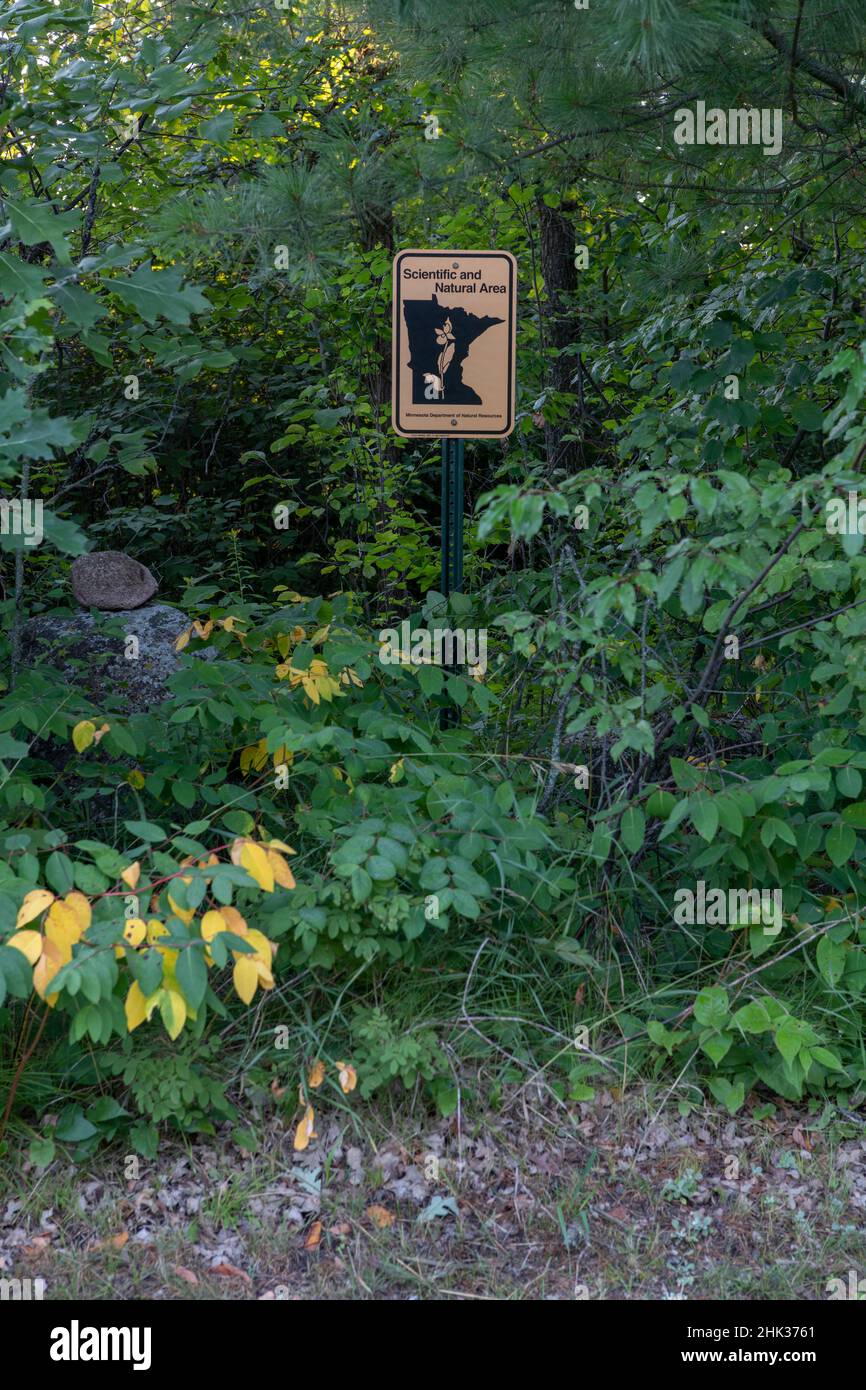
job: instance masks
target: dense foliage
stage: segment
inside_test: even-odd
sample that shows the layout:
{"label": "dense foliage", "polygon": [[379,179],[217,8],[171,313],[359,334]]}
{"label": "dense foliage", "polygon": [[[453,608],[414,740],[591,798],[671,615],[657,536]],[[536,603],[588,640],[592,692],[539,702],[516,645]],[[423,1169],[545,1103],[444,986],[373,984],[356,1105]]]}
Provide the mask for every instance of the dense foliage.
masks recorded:
{"label": "dense foliage", "polygon": [[[736,1111],[750,1092],[857,1100],[864,1090],[866,677],[862,672],[864,533],[856,521],[866,397],[862,212],[866,27],[860,5],[806,6],[793,0],[472,3],[279,4],[250,10],[132,0],[97,5],[18,0],[2,19],[0,85],[0,475],[5,497],[44,502],[44,543],[1,535],[6,662],[0,709],[0,1024],[10,1077],[33,1052],[30,990],[57,1005],[46,1027],[107,1049],[102,1060],[71,1061],[83,1080],[122,1074],[150,1117],[206,1116],[225,1102],[182,1047],[213,1061],[212,1019],[231,1016],[216,974],[231,962],[236,993],[276,1030],[303,1014],[301,1076],[331,1030],[336,1064],[350,1047],[362,1089],[423,1078],[443,1106],[454,1060],[386,989],[342,1010],[349,982],[480,969],[488,942],[510,953],[486,1043],[511,1058],[529,1046],[512,1015],[543,1012],[532,987],[508,982],[543,961],[557,1001],[530,1046],[561,1092],[580,1100],[600,1077],[663,1066]],[[390,266],[397,248],[420,245],[506,248],[519,261],[518,428],[508,441],[467,447],[466,594],[438,594],[438,446],[389,431]],[[126,550],[148,564],[191,625],[168,703],[137,715],[109,692],[100,708],[50,668],[21,659],[24,620],[70,609],[69,559],[89,548]],[[490,633],[487,671],[379,660],[379,630],[408,619],[415,630],[444,621]],[[675,112],[698,103],[779,113],[782,145],[676,143]],[[123,1036],[152,1013],[178,1043],[161,1101],[142,1079],[156,1063]],[[70,1141],[87,1145],[116,1115],[68,1120]]]}

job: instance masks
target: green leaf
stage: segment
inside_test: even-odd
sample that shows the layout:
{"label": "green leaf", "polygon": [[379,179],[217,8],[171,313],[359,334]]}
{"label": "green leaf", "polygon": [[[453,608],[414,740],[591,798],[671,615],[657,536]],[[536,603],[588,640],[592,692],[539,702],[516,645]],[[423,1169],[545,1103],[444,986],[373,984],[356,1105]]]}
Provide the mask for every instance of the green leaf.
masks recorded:
{"label": "green leaf", "polygon": [[700,1047],[717,1067],[731,1048],[733,1041],[731,1036],[709,1029],[700,1036]]}
{"label": "green leaf", "polygon": [[163,828],[148,821],[129,820],[124,822],[125,828],[140,839],[152,843],[156,843],[166,840],[168,836]]}
{"label": "green leaf", "polygon": [[32,993],[32,973],[30,965],[23,953],[12,947],[0,946],[0,1002],[7,992],[16,998],[26,998]]}
{"label": "green leaf", "polygon": [[709,1089],[716,1100],[723,1104],[730,1114],[734,1115],[743,1105],[745,1098],[745,1090],[743,1082],[739,1081],[733,1083],[724,1077],[717,1076],[709,1079],[707,1083]]}
{"label": "green leaf", "polygon": [[627,850],[631,853],[637,852],[643,844],[645,835],[645,815],[640,806],[629,806],[622,815],[620,822],[620,835]]}
{"label": "green leaf", "polygon": [[354,903],[360,904],[366,901],[371,895],[373,888],[371,876],[364,868],[357,866],[352,869],[350,880],[351,887]]}
{"label": "green leaf", "polygon": [[29,1146],[28,1153],[30,1159],[37,1168],[46,1168],[53,1160],[56,1153],[56,1148],[53,1138],[47,1137],[33,1140]]}
{"label": "green leaf", "polygon": [[154,994],[161,984],[163,975],[163,960],[161,955],[154,947],[145,952],[127,951],[126,955],[130,971],[146,998]]}
{"label": "green leaf", "polygon": [[204,998],[207,987],[207,970],[203,949],[195,945],[182,949],[179,953],[175,972],[178,983],[188,1005],[194,1011],[198,1010]]}
{"label": "green leaf", "polygon": [[431,697],[440,693],[444,685],[444,676],[442,671],[439,667],[431,666],[423,666],[417,670],[416,675],[420,688],[426,697]]}
{"label": "green leaf", "polygon": [[729,1015],[729,1000],[727,992],[723,987],[713,986],[701,990],[696,998],[694,1008],[694,1016],[698,1023],[706,1027],[718,1029],[727,1019]]}
{"label": "green leaf", "polygon": [[820,1065],[831,1071],[839,1071],[844,1070],[838,1057],[828,1049],[822,1046],[816,1046],[812,1048],[812,1056]]}
{"label": "green leaf", "polygon": [[841,795],[850,798],[856,797],[862,789],[862,774],[855,768],[848,765],[839,769],[836,775],[836,784]]}
{"label": "green leaf", "polygon": [[15,256],[0,251],[0,293],[9,298],[19,294],[28,299],[38,298],[43,292],[45,273],[37,267],[29,265]]}
{"label": "green leaf", "polygon": [[60,851],[53,851],[48,857],[45,863],[45,877],[48,884],[58,895],[64,896],[72,890],[74,885],[74,878],[73,863],[67,855]]}
{"label": "green leaf", "polygon": [[59,261],[68,262],[70,257],[65,235],[76,228],[80,220],[80,214],[73,212],[65,213],[55,212],[51,204],[34,202],[18,203],[5,199],[5,210],[10,219],[15,236],[26,246],[30,247],[47,241],[53,248]]}
{"label": "green leaf", "polygon": [[199,290],[191,286],[183,287],[183,277],[180,271],[169,268],[153,271],[148,263],[138,267],[134,274],[102,279],[107,288],[125,303],[133,307],[148,324],[154,324],[160,316],[175,324],[187,326],[193,313],[209,313],[212,307]]}
{"label": "green leaf", "polygon": [[218,145],[226,145],[231,137],[234,127],[234,114],[230,111],[223,111],[216,116],[202,123],[199,128],[199,132],[203,138]]}
{"label": "green leaf", "polygon": [[827,854],[834,866],[839,867],[846,863],[853,853],[857,843],[856,834],[849,824],[839,821],[827,833],[824,846]]}
{"label": "green leaf", "polygon": [[816,955],[818,968],[822,976],[831,988],[835,988],[844,973],[848,953],[845,946],[832,940],[829,934],[825,934],[818,943]]}
{"label": "green leaf", "polygon": [[95,1126],[86,1119],[80,1106],[74,1105],[66,1108],[61,1112],[54,1132],[56,1139],[62,1142],[73,1143],[80,1142],[93,1136],[98,1132]]}
{"label": "green leaf", "polygon": [[793,1061],[805,1043],[805,1025],[799,1020],[787,1014],[778,1026],[775,1032],[775,1040],[777,1048],[787,1062]]}
{"label": "green leaf", "polygon": [[366,870],[372,880],[378,882],[388,881],[396,877],[396,868],[391,860],[381,855],[376,854],[369,857],[366,862]]}
{"label": "green leaf", "polygon": [[743,1006],[735,1012],[732,1018],[732,1023],[746,1033],[757,1034],[767,1031],[772,1028],[772,1021],[764,1005],[759,1001],[753,1001]]}
{"label": "green leaf", "polygon": [[452,903],[456,911],[462,916],[475,921],[480,915],[480,906],[476,898],[470,893],[461,889],[454,889],[452,896]]}
{"label": "green leaf", "polygon": [[712,841],[718,829],[719,823],[719,813],[714,800],[708,793],[699,793],[690,799],[689,812],[691,821],[698,833],[708,842]]}
{"label": "green leaf", "polygon": [[648,1035],[653,1043],[664,1048],[669,1057],[675,1047],[689,1036],[687,1032],[669,1030],[664,1024],[657,1020],[650,1020],[647,1026]]}
{"label": "green leaf", "polygon": [[196,787],[191,783],[179,780],[174,780],[171,785],[172,794],[175,800],[182,806],[187,809],[191,808],[194,804],[196,799]]}
{"label": "green leaf", "polygon": [[737,837],[742,835],[744,824],[742,813],[734,801],[724,795],[718,795],[714,800],[722,828]]}

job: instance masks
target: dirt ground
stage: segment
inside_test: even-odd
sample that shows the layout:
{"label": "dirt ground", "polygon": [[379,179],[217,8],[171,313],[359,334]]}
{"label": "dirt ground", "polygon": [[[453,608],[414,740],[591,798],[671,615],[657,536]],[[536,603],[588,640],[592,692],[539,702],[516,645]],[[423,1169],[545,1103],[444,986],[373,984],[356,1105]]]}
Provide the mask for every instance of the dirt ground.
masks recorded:
{"label": "dirt ground", "polygon": [[45,1299],[516,1299],[825,1300],[832,1280],[866,1276],[866,1117],[832,1110],[755,1106],[735,1116],[701,1109],[685,1115],[645,1093],[605,1092],[589,1103],[558,1103],[550,1092],[522,1086],[492,1113],[443,1118],[367,1104],[352,1119],[318,1117],[319,1136],[304,1153],[293,1152],[293,1131],[275,1118],[259,1124],[240,1146],[228,1128],[212,1138],[168,1140],[154,1163],[110,1149],[80,1170],[63,1158],[40,1171],[9,1154],[0,1183],[0,1275],[45,1280]]}

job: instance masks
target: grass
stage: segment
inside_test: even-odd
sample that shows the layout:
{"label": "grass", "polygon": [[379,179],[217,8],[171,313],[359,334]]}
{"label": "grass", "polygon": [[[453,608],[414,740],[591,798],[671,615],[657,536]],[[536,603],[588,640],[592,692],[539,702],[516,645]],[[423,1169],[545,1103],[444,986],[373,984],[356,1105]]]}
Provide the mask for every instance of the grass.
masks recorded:
{"label": "grass", "polygon": [[704,1108],[684,1117],[672,1106],[658,1114],[658,1092],[644,1088],[561,1109],[538,1085],[514,1087],[497,1108],[472,1113],[462,1134],[453,1118],[434,1117],[416,1097],[386,1110],[378,1102],[358,1105],[363,1139],[342,1113],[321,1111],[319,1140],[301,1155],[293,1152],[290,1127],[275,1113],[257,1120],[255,1154],[236,1146],[229,1126],[215,1136],[164,1142],[154,1163],[129,1166],[128,1156],[108,1149],[79,1169],[61,1159],[37,1176],[22,1157],[6,1166],[0,1189],[0,1252],[6,1276],[45,1278],[48,1298],[387,1299],[824,1299],[828,1280],[866,1269],[863,1209],[866,1169],[862,1129],[838,1114],[812,1114],[784,1105],[760,1121],[746,1111],[733,1119]]}
{"label": "grass", "polygon": [[[26,1153],[33,1134],[48,1133],[61,1107],[73,1099],[86,1106],[106,1090],[86,1056],[74,1066],[58,1025],[23,1083],[0,1183],[0,1275],[46,1279],[48,1298],[251,1299],[824,1299],[829,1279],[866,1274],[866,1138],[863,1120],[820,1101],[799,1106],[754,1096],[735,1117],[704,1103],[692,1082],[631,1081],[621,1068],[608,1069],[592,1100],[571,1100],[568,1079],[575,1029],[589,1013],[583,977],[542,943],[514,939],[467,946],[444,961],[362,978],[350,989],[289,980],[239,1025],[215,1023],[208,1064],[226,1078],[239,1118],[197,1135],[163,1127],[156,1158],[146,1161],[121,1138],[76,1166],[62,1145],[47,1169],[36,1169]],[[434,1035],[436,1059],[449,1093],[438,1110],[424,1085],[380,1084],[372,1098],[343,1094],[334,1077],[334,1058],[350,1058],[364,1080],[424,1034]],[[314,1093],[317,1137],[304,1153],[293,1150],[299,1084],[314,1056],[327,1059],[330,1079]],[[390,1032],[364,1052],[356,1014],[385,1002]],[[134,1097],[112,1081],[112,1091],[134,1113]],[[273,1027],[288,1028],[284,1048],[274,1046]]]}

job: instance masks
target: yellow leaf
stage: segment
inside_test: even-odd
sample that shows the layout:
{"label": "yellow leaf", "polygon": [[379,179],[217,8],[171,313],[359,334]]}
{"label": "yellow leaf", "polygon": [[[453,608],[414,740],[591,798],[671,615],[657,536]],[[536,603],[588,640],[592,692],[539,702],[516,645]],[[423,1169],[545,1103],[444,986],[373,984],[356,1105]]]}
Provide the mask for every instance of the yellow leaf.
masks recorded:
{"label": "yellow leaf", "polygon": [[377,1204],[373,1204],[366,1209],[366,1215],[378,1229],[385,1229],[394,1224],[395,1218],[394,1214],[383,1206]]}
{"label": "yellow leaf", "polygon": [[55,895],[47,889],[34,889],[26,894],[17,915],[16,924],[16,930],[32,921],[42,913],[54,900]]}
{"label": "yellow leaf", "polygon": [[255,954],[251,956],[243,953],[238,953],[239,957],[243,954],[243,958],[259,960],[269,972],[275,948],[268,938],[258,929],[250,929],[246,934],[246,941],[255,948]]}
{"label": "yellow leaf", "polygon": [[174,645],[176,651],[178,652],[184,649],[189,643],[192,632],[192,627],[181,632],[177,638]]}
{"label": "yellow leaf", "polygon": [[131,1032],[142,1023],[147,1015],[147,1003],[138,982],[133,982],[126,997],[124,1008],[128,1031]]}
{"label": "yellow leaf", "polygon": [[218,934],[228,929],[228,924],[223,914],[219,911],[209,910],[204,915],[201,921],[200,927],[202,939],[209,943]]}
{"label": "yellow leaf", "polygon": [[274,978],[271,972],[260,961],[255,961],[255,965],[258,975],[258,981],[261,988],[266,991],[275,988],[275,983]]}
{"label": "yellow leaf", "polygon": [[321,1086],[325,1080],[326,1071],[324,1062],[319,1059],[314,1062],[308,1073],[307,1083],[310,1088],[315,1089]]}
{"label": "yellow leaf", "polygon": [[303,1247],[305,1251],[310,1252],[318,1248],[321,1242],[323,1230],[323,1223],[320,1221],[314,1221],[304,1241]]}
{"label": "yellow leaf", "polygon": [[246,936],[248,932],[247,923],[238,910],[232,906],[223,905],[220,909],[220,913],[225,920],[230,931],[242,936]]}
{"label": "yellow leaf", "polygon": [[26,958],[31,966],[35,966],[42,953],[42,935],[36,930],[25,930],[13,934],[4,944],[22,953]]}
{"label": "yellow leaf", "polygon": [[95,730],[93,737],[93,743],[98,744],[106,733],[110,731],[110,727],[107,723],[103,723],[99,729]]}
{"label": "yellow leaf", "polygon": [[245,841],[240,854],[240,863],[264,892],[272,892],[274,888],[274,873],[265,850],[262,846],[251,841]]}
{"label": "yellow leaf", "polygon": [[268,850],[274,850],[289,854],[296,854],[295,850],[283,841],[277,839],[273,839],[267,842],[267,846]]}
{"label": "yellow leaf", "polygon": [[248,956],[240,956],[236,961],[233,972],[233,979],[234,987],[238,995],[245,1004],[249,1004],[254,997],[259,981],[259,976],[253,959]]}
{"label": "yellow leaf", "polygon": [[149,919],[147,927],[147,937],[149,945],[155,945],[161,937],[170,935],[168,927],[158,919]]}
{"label": "yellow leaf", "polygon": [[286,889],[293,889],[296,885],[294,875],[286,862],[279,853],[268,846],[267,859],[272,871],[273,877],[277,884]]}
{"label": "yellow leaf", "polygon": [[212,620],[203,623],[199,620],[195,620],[193,624],[193,628],[197,636],[203,640],[205,640],[209,637],[214,625]]}
{"label": "yellow leaf", "polygon": [[[192,920],[195,914],[195,909],[184,909],[180,908],[172,897],[168,892],[167,899],[170,907],[173,913],[186,925]],[[185,878],[185,882],[192,881]]]}
{"label": "yellow leaf", "polygon": [[403,777],[404,761],[402,757],[391,766],[388,779],[389,783],[393,785],[401,781]]}
{"label": "yellow leaf", "polygon": [[124,869],[121,873],[120,878],[134,891],[139,881],[141,870],[141,866],[139,861],[135,861]]}
{"label": "yellow leaf", "polygon": [[[43,940],[43,954],[34,968],[33,979],[34,990],[44,999],[50,982],[59,971],[64,963],[57,947],[50,940]],[[56,994],[46,1000],[52,1007],[57,998]]]}
{"label": "yellow leaf", "polygon": [[348,1094],[356,1088],[357,1082],[357,1075],[354,1067],[350,1064],[339,1061],[336,1064],[339,1074],[339,1081],[344,1094]]}
{"label": "yellow leaf", "polygon": [[145,785],[145,778],[140,769],[132,769],[125,775],[125,781],[131,786],[139,790]]}
{"label": "yellow leaf", "polygon": [[251,767],[258,772],[264,767],[267,760],[267,739],[261,739],[256,743],[245,747],[240,754],[240,768],[242,773],[248,772]]}
{"label": "yellow leaf", "polygon": [[318,1137],[314,1129],[315,1119],[314,1111],[312,1106],[307,1106],[304,1116],[298,1124],[296,1128],[293,1146],[295,1151],[304,1151],[308,1146],[311,1140]]}
{"label": "yellow leaf", "polygon": [[64,902],[76,915],[82,932],[86,932],[92,920],[92,913],[89,901],[83,893],[74,890],[66,895]]}
{"label": "yellow leaf", "polygon": [[72,908],[58,899],[51,905],[44,924],[44,932],[46,939],[54,943],[61,953],[64,963],[71,960],[72,946],[81,938],[82,930],[78,918]]}
{"label": "yellow leaf", "polygon": [[123,935],[126,942],[133,947],[137,947],[146,939],[147,929],[145,922],[139,918],[132,918],[127,920],[124,929]]}
{"label": "yellow leaf", "polygon": [[86,750],[94,741],[96,730],[95,724],[89,720],[84,720],[76,724],[72,732],[72,739],[75,749],[80,753]]}
{"label": "yellow leaf", "polygon": [[186,1004],[181,994],[172,989],[166,989],[161,992],[163,996],[160,1005],[160,1011],[163,1022],[170,1039],[175,1040],[182,1030],[186,1020],[187,1012]]}

